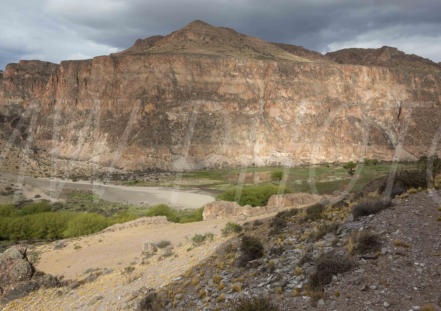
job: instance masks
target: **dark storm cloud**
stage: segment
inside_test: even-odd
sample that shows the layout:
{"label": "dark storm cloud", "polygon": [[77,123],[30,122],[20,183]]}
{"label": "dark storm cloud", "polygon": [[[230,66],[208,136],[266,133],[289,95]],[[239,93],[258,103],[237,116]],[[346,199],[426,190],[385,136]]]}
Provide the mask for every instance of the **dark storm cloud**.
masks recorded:
{"label": "dark storm cloud", "polygon": [[147,0],[47,0],[43,1],[31,0],[8,0],[0,5],[3,13],[0,22],[0,68],[9,62],[24,58],[35,58],[57,62],[63,59],[85,58],[109,53],[126,48],[137,39],[157,34],[167,34],[198,18],[217,26],[227,26],[243,33],[250,34],[266,40],[296,44],[323,52],[348,47],[379,47],[383,45],[395,46],[407,52],[421,55],[441,62],[441,0],[391,0],[387,1],[371,0],[322,0],[298,1],[238,0],[234,1],[220,0]]}

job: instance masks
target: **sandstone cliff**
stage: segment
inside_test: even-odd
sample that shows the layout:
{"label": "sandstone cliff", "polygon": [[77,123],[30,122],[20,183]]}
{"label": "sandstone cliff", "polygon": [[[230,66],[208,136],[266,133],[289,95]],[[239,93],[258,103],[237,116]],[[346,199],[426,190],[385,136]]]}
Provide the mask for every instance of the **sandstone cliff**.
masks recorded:
{"label": "sandstone cliff", "polygon": [[[311,163],[356,160],[364,157],[391,160],[399,143],[403,146],[400,158],[413,159],[428,152],[440,124],[441,76],[435,63],[409,70],[376,62],[352,62],[341,64],[340,58],[309,53],[241,34],[231,29],[213,26],[196,21],[165,37],[159,36],[137,41],[134,46],[120,53],[78,61],[65,61],[58,65],[39,61],[22,61],[17,64],[9,64],[0,78],[0,140],[4,151],[13,146],[18,150],[25,150],[37,160],[51,155],[53,160],[68,159],[79,165],[87,163],[133,170],[152,168],[171,170],[212,167]],[[13,163],[16,158],[2,154],[8,159],[0,163]]]}

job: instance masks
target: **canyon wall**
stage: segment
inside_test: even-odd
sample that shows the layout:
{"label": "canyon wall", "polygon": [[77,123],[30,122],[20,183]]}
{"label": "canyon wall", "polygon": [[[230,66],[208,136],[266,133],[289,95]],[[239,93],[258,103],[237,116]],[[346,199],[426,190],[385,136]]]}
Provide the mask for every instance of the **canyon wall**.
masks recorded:
{"label": "canyon wall", "polygon": [[[364,66],[312,60],[298,61],[263,59],[236,56],[189,53],[121,53],[80,61],[64,61],[60,65],[36,61],[25,61],[8,65],[0,77],[0,139],[4,157],[11,146],[40,158],[49,156],[53,159],[74,160],[79,163],[94,163],[101,167],[114,167],[129,170],[159,169],[170,170],[247,166],[282,165],[358,160],[365,158],[390,160],[395,156],[411,160],[429,152],[441,122],[441,76],[438,72],[398,70],[380,66]],[[434,149],[438,154],[441,148]]]}

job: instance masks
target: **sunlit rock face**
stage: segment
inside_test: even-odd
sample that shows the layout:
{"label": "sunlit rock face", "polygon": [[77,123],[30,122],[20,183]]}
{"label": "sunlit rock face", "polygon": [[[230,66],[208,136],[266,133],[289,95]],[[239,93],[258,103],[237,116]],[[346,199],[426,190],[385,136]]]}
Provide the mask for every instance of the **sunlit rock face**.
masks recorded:
{"label": "sunlit rock face", "polygon": [[241,166],[287,165],[354,160],[369,158],[390,160],[395,156],[402,159],[415,159],[431,150],[439,151],[436,134],[441,123],[441,67],[433,62],[423,68],[409,68],[408,64],[419,60],[406,59],[406,66],[388,66],[383,53],[378,53],[382,63],[370,65],[345,64],[345,55],[323,56],[283,45],[276,45],[223,28],[219,28],[197,21],[165,37],[158,36],[137,41],[134,46],[123,52],[82,61],[65,61],[58,65],[40,61],[22,61],[18,64],[9,64],[0,76],[0,139],[3,150],[11,147],[25,151],[36,160],[44,158],[72,160],[78,165],[94,163],[100,167],[114,167],[128,170],[153,169],[176,170]]}

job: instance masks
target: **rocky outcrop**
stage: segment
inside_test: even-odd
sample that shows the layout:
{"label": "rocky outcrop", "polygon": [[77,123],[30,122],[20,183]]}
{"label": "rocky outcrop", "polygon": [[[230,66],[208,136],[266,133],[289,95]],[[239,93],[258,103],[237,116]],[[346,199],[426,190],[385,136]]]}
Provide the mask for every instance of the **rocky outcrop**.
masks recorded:
{"label": "rocky outcrop", "polygon": [[0,161],[3,167],[11,170],[25,162],[22,157],[32,158],[40,167],[31,169],[49,173],[53,161],[69,161],[69,166],[62,162],[57,169],[64,170],[74,167],[113,167],[128,170],[158,169],[177,170],[224,167],[279,165],[357,160],[364,158],[391,159],[400,145],[398,158],[412,160],[428,152],[437,131],[441,117],[441,75],[435,66],[405,70],[392,67],[366,66],[338,63],[314,59],[313,55],[238,33],[231,29],[213,26],[197,21],[165,37],[148,38],[122,53],[78,61],[65,61],[59,65],[34,61],[26,61],[8,65],[0,81],[0,141],[3,149],[12,146],[18,150]]}
{"label": "rocky outcrop", "polygon": [[9,301],[20,298],[42,287],[47,288],[52,287],[61,286],[61,282],[56,278],[50,275],[36,271],[31,263],[27,258],[26,253],[26,248],[14,246],[8,249],[0,255],[0,305]]}
{"label": "rocky outcrop", "polygon": [[254,207],[249,205],[241,206],[237,202],[221,201],[216,201],[209,203],[204,206],[203,216],[203,220],[237,218],[241,219],[273,213],[292,208],[300,208],[306,205],[315,203],[320,201],[321,196],[305,193],[295,193],[293,194],[284,194],[271,196],[266,206],[258,206]]}

